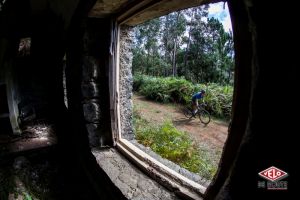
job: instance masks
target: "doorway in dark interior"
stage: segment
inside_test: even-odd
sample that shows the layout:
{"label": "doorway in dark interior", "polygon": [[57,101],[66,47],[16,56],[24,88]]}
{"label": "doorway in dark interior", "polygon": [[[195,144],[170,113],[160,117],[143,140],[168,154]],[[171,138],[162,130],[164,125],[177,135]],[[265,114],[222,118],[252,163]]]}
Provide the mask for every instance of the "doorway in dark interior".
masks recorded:
{"label": "doorway in dark interior", "polygon": [[0,83],[0,139],[1,141],[1,136],[8,135],[12,134],[12,128],[10,122],[9,115],[9,111],[6,92],[6,84],[4,84]]}

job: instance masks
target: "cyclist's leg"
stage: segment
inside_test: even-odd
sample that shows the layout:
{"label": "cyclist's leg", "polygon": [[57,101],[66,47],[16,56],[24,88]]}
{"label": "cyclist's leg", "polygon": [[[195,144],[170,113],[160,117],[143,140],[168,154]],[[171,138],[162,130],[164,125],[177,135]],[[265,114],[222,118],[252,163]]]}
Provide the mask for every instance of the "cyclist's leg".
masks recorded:
{"label": "cyclist's leg", "polygon": [[198,103],[198,101],[197,100],[193,100],[192,103],[192,113],[194,117],[197,111]]}
{"label": "cyclist's leg", "polygon": [[199,103],[198,105],[198,100],[196,100],[195,103],[195,113],[194,113],[195,115],[198,111],[198,109]]}

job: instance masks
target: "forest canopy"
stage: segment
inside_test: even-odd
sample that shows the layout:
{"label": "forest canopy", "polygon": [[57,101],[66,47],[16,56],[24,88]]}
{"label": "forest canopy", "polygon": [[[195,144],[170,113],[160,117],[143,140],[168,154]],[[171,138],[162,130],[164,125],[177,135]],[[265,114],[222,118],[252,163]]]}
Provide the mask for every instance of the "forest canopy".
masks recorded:
{"label": "forest canopy", "polygon": [[134,28],[133,64],[133,74],[141,74],[164,77],[172,76],[177,77],[182,77],[194,83],[207,83],[212,82],[224,85],[233,83],[234,54],[233,47],[233,37],[231,31],[226,32],[221,22],[217,19],[212,17],[208,18],[208,11],[209,5],[196,7],[171,13],[165,16],[148,21]]}

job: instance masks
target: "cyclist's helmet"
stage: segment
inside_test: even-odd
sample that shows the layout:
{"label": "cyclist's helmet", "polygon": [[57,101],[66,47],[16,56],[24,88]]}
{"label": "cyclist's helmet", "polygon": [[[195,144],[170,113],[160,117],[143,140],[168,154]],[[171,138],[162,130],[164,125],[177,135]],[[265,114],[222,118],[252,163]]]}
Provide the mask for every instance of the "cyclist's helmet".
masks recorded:
{"label": "cyclist's helmet", "polygon": [[200,92],[203,94],[205,94],[205,90],[202,89]]}

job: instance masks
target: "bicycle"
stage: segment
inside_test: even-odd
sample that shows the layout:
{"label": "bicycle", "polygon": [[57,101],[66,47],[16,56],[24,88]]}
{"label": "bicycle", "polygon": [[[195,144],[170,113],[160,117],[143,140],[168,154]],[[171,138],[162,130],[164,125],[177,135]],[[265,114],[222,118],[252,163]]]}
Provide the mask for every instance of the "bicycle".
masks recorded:
{"label": "bicycle", "polygon": [[192,119],[190,118],[194,117],[198,116],[201,122],[206,125],[209,124],[210,120],[211,120],[210,113],[203,107],[207,106],[203,103],[202,103],[198,105],[198,108],[195,114],[193,114],[193,110],[191,106],[191,104],[188,106],[184,108],[184,114],[187,118]]}

